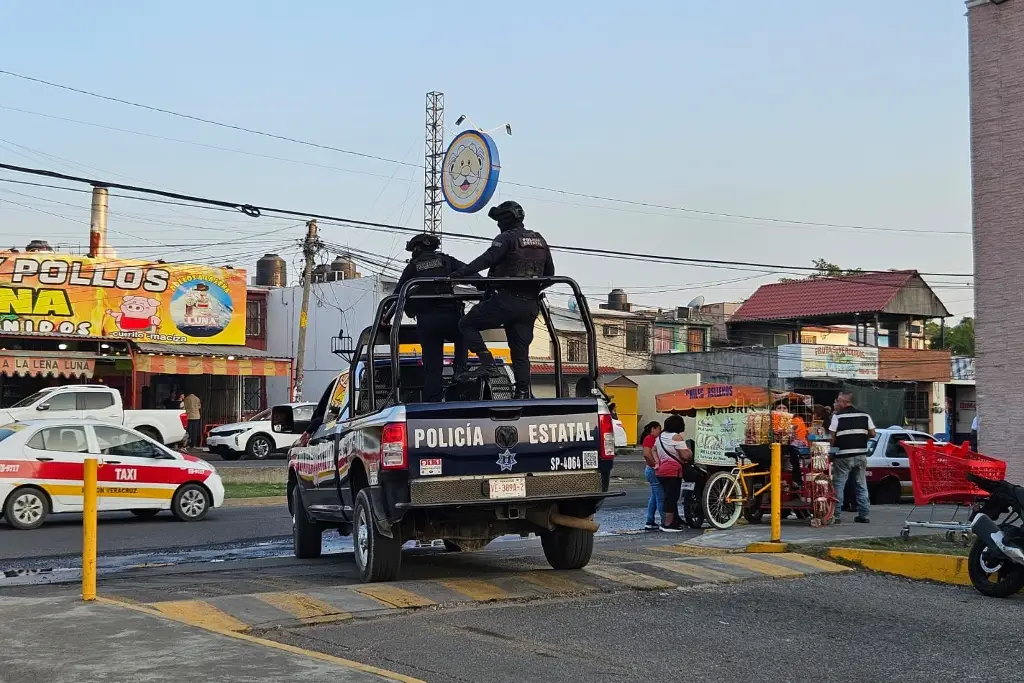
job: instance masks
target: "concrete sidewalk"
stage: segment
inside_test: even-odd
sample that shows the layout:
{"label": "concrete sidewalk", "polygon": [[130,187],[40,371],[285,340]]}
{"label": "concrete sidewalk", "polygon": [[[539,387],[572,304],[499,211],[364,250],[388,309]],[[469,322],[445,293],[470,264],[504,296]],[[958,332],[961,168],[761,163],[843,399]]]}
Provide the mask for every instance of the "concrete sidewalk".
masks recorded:
{"label": "concrete sidewalk", "polygon": [[[812,543],[834,543],[847,540],[882,537],[898,537],[908,515],[915,509],[910,505],[886,505],[871,507],[871,524],[858,524],[853,522],[854,513],[844,513],[842,525],[814,528],[805,520],[786,519],[782,520],[782,542],[791,544]],[[739,525],[727,530],[706,529],[702,535],[686,540],[683,545],[726,550],[741,550],[753,543],[770,541],[770,515],[765,515],[763,523],[756,525]],[[915,528],[911,534],[918,535],[941,533],[941,531]],[[916,510],[912,519],[927,518],[928,510]],[[958,519],[963,519],[965,510]]]}
{"label": "concrete sidewalk", "polygon": [[143,609],[100,601],[87,604],[75,598],[0,598],[0,613],[5,619],[4,653],[0,658],[0,681],[18,681],[22,683],[79,683],[83,681],[102,681],[106,683],[143,683],[172,680],[214,683],[279,682],[326,683],[380,683],[384,681],[413,681],[417,680],[343,659],[244,635],[221,633],[215,624],[205,628],[193,627],[152,614]]}

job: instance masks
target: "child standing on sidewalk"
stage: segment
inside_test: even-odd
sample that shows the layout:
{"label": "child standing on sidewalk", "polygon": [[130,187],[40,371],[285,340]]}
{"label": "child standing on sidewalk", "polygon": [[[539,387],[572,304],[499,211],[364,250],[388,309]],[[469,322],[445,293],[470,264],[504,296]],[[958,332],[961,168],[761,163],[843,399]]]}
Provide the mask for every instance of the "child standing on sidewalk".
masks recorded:
{"label": "child standing on sidewalk", "polygon": [[647,516],[645,526],[646,530],[657,530],[661,527],[655,518],[655,511],[661,515],[661,523],[664,523],[663,500],[663,490],[655,474],[655,469],[658,463],[658,457],[654,452],[655,442],[661,431],[661,425],[656,421],[652,421],[645,426],[641,435],[641,442],[643,449],[643,454],[646,465],[644,472],[645,478],[650,485],[651,491],[647,509]]}

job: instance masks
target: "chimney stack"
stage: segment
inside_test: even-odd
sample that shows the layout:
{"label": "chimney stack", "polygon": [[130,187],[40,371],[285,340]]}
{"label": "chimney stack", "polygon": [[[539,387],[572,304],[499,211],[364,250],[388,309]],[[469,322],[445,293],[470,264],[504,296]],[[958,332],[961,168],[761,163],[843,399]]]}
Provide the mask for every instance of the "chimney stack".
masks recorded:
{"label": "chimney stack", "polygon": [[115,255],[108,245],[107,240],[108,192],[106,187],[98,186],[93,186],[92,195],[89,256],[93,258],[109,258]]}

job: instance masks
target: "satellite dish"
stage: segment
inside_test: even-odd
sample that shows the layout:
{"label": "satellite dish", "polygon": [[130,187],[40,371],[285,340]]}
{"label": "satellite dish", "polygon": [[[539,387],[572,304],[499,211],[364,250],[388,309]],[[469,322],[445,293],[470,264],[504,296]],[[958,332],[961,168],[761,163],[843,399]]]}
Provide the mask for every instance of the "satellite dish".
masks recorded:
{"label": "satellite dish", "polygon": [[578,305],[574,297],[568,300],[568,310],[572,312],[578,312]]}
{"label": "satellite dish", "polygon": [[705,299],[703,295],[699,295],[696,297],[687,304],[687,308],[698,308],[704,305]]}

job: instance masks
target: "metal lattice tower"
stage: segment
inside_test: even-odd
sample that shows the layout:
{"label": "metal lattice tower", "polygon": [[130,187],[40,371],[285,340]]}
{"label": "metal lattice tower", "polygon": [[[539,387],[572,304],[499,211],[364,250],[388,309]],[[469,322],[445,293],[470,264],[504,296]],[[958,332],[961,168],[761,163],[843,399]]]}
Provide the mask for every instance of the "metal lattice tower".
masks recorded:
{"label": "metal lattice tower", "polygon": [[442,220],[442,211],[444,200],[441,186],[442,180],[443,157],[445,153],[444,142],[444,97],[442,92],[429,92],[426,96],[426,113],[424,211],[424,231],[441,236]]}

